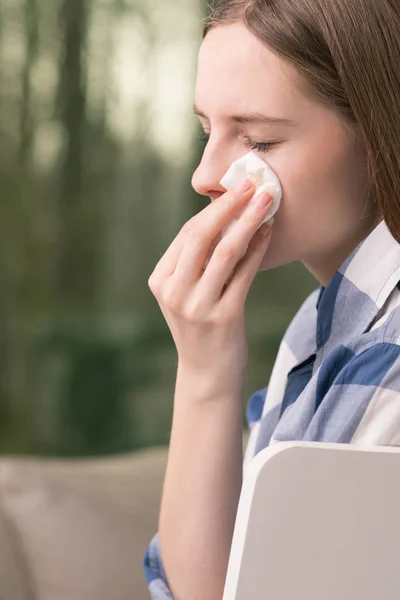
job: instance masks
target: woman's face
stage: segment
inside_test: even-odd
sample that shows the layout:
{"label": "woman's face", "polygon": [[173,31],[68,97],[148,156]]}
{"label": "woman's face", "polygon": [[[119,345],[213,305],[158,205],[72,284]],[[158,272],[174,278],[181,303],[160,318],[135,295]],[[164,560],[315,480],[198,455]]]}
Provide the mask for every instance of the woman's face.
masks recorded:
{"label": "woman's face", "polygon": [[[298,260],[303,262],[322,284],[326,285],[351,251],[375,226],[376,215],[371,215],[371,205],[366,206],[368,199],[368,182],[366,158],[360,143],[351,140],[339,117],[301,89],[299,76],[294,68],[271,52],[240,23],[213,28],[207,35],[200,48],[195,97],[195,110],[209,139],[200,164],[193,176],[192,185],[198,193],[216,200],[226,191],[219,182],[233,161],[252,150],[270,165],[280,179],[283,191],[283,199],[275,221],[271,242],[259,270],[264,270]],[[288,122],[264,122],[259,115],[290,120]]]}

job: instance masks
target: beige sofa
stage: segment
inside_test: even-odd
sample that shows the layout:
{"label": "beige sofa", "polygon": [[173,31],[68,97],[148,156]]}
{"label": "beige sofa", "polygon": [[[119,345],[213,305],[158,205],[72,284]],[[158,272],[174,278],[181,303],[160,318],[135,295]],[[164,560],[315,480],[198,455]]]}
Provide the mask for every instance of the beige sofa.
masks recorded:
{"label": "beige sofa", "polygon": [[167,449],[156,449],[113,459],[86,461],[55,461],[16,459],[4,459],[0,461],[0,600],[148,600],[149,596],[142,569],[142,557],[148,542],[157,529],[157,519],[167,455]]}

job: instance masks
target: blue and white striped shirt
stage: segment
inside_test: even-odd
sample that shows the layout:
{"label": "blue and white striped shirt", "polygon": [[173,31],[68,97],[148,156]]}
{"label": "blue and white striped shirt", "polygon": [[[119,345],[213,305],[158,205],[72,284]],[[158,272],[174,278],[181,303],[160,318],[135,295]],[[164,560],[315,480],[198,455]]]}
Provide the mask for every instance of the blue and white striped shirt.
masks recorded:
{"label": "blue and white striped shirt", "polygon": [[[247,412],[250,434],[244,458],[244,473],[250,460],[261,450],[274,443],[296,440],[355,444],[400,446],[400,247],[383,221],[355,249],[334,276],[327,287],[319,287],[305,301],[289,326],[282,340],[268,386],[255,392],[248,401]],[[171,597],[161,559],[157,534],[147,548],[143,563],[152,600],[163,600]]]}

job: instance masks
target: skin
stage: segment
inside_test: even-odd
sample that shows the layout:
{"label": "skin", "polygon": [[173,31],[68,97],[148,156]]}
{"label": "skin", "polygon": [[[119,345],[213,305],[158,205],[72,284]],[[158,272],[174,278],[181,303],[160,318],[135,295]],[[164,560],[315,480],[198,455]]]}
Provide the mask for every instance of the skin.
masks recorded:
{"label": "skin", "polygon": [[[213,201],[185,224],[157,265],[149,280],[149,285],[159,304],[174,339],[178,354],[173,419],[159,521],[161,555],[173,597],[177,600],[218,600],[222,598],[242,481],[242,403],[247,370],[248,352],[246,332],[245,303],[251,283],[258,272],[299,259],[325,285],[352,249],[374,226],[371,208],[367,206],[369,191],[365,156],[355,139],[350,143],[345,126],[334,113],[308,96],[290,67],[265,48],[241,24],[212,29],[201,46],[195,103],[202,113],[201,121],[210,138],[200,165],[193,177],[193,188]],[[283,200],[274,225],[265,238],[257,231],[268,209],[254,206],[251,199],[255,190],[227,192],[218,183],[232,162],[249,151],[245,136],[260,142],[282,141],[262,156],[279,176],[283,189]],[[254,111],[293,120],[291,126],[231,121],[228,117]],[[225,236],[220,237],[226,226],[240,215],[239,219]],[[203,269],[207,256],[211,260]],[[241,254],[248,244],[244,259]]]}
{"label": "skin", "polygon": [[[376,205],[368,202],[369,186],[366,155],[358,138],[350,135],[347,127],[335,112],[307,94],[295,69],[268,49],[241,24],[217,26],[208,33],[200,48],[195,95],[195,107],[203,114],[199,118],[206,133],[210,135],[201,162],[192,179],[192,185],[197,192],[216,202],[226,191],[219,182],[232,163],[250,150],[246,137],[252,141],[268,143],[281,140],[264,152],[253,150],[278,174],[283,190],[283,199],[275,220],[273,235],[259,270],[265,270],[300,260],[322,285],[326,286],[351,251],[372,231],[379,221]],[[248,123],[231,122],[230,116],[254,113],[290,119],[294,124]]]}

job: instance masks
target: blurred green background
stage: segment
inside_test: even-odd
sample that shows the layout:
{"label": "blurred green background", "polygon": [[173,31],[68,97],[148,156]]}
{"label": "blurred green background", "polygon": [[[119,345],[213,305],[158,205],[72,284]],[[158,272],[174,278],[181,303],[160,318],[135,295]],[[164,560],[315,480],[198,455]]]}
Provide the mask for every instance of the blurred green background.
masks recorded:
{"label": "blurred green background", "polygon": [[[0,453],[63,456],[81,456],[114,454],[168,443],[171,420],[177,356],[172,337],[147,283],[151,272],[185,222],[209,202],[193,192],[189,181],[203,150],[198,122],[192,111],[197,54],[201,38],[201,19],[206,13],[206,3],[201,0],[2,0],[0,6],[0,410]],[[300,264],[258,274],[251,288],[247,303],[250,360],[246,396],[267,384],[281,336],[302,301],[317,284]]]}

